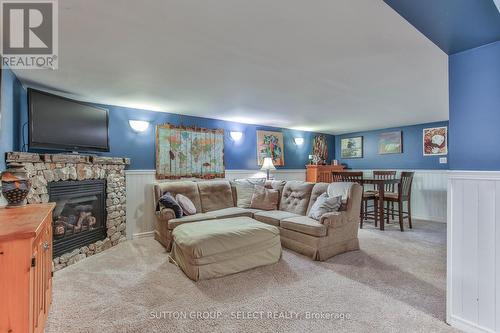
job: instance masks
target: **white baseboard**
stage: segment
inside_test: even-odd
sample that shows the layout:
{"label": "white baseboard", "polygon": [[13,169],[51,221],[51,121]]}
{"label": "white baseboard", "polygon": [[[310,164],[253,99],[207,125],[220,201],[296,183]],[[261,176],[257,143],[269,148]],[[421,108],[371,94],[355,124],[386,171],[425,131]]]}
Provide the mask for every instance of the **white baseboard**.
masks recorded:
{"label": "white baseboard", "polygon": [[145,238],[154,237],[154,231],[147,231],[149,232],[145,232],[137,233],[133,234],[132,239],[136,239]]}
{"label": "white baseboard", "polygon": [[447,222],[446,218],[435,216],[420,216],[412,214],[412,218],[418,220],[428,221],[442,223],[446,224]]}
{"label": "white baseboard", "polygon": [[482,327],[471,322],[458,317],[453,316],[448,319],[447,322],[450,325],[465,332],[472,333],[495,333],[492,330]]}

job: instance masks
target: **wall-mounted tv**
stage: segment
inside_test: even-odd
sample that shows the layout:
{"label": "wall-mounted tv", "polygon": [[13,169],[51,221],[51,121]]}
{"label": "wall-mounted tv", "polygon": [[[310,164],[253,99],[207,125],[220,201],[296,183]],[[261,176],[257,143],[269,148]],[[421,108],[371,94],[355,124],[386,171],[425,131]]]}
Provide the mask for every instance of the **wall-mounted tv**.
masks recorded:
{"label": "wall-mounted tv", "polygon": [[32,89],[28,89],[29,119],[29,148],[65,150],[66,151],[82,151],[86,152],[97,151],[109,152],[108,131],[108,110],[86,103],[69,99]]}

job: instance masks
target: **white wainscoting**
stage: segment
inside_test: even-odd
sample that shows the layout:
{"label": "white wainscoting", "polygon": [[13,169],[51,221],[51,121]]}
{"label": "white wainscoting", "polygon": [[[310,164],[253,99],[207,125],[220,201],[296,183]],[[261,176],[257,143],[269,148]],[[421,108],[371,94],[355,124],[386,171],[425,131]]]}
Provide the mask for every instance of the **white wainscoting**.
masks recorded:
{"label": "white wainscoting", "polygon": [[155,212],[153,193],[153,184],[156,180],[155,175],[155,170],[126,170],[126,190],[127,194],[126,215],[127,225],[126,230],[128,239],[149,236],[153,234],[155,218],[154,212]]}
{"label": "white wainscoting", "polygon": [[453,326],[468,332],[500,332],[500,172],[485,172],[449,171],[448,190],[447,288],[447,322]]}
{"label": "white wainscoting", "polygon": [[[398,177],[400,171],[414,171],[415,173],[412,188],[412,217],[418,219],[434,221],[446,223],[447,209],[447,180],[448,170],[398,170]],[[372,177],[373,170],[362,169],[357,171],[363,171],[366,177]]]}
{"label": "white wainscoting", "polygon": [[[153,184],[157,181],[155,177],[155,170],[126,170],[126,180],[127,202],[126,210],[127,226],[126,230],[128,239],[144,237],[148,237],[153,235],[155,219],[154,213],[155,207],[153,196]],[[305,181],[305,169],[281,169],[270,172],[276,179],[297,180]],[[226,170],[226,179],[244,178],[251,177],[266,177],[266,174],[258,170]]]}

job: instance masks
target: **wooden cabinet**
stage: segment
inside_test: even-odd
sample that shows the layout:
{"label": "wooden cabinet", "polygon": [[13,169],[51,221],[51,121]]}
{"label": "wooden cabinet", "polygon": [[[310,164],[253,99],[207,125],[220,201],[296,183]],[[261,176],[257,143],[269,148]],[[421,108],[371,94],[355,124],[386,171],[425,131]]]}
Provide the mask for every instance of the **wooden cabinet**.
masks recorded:
{"label": "wooden cabinet", "polygon": [[17,208],[0,208],[0,332],[23,333],[34,333],[43,332],[51,301],[52,279],[52,211],[55,205],[51,203],[46,204],[35,204]]}
{"label": "wooden cabinet", "polygon": [[313,183],[321,182],[332,183],[332,171],[344,171],[344,165],[306,165],[306,181],[309,182],[315,182]]}

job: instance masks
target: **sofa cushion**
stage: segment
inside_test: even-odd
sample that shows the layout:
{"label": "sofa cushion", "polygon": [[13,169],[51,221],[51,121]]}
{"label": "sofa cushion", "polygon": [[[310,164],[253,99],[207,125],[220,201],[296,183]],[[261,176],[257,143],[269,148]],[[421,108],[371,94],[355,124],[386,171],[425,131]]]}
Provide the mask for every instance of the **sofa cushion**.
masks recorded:
{"label": "sofa cushion", "polygon": [[326,213],[338,211],[342,203],[342,196],[334,197],[329,197],[327,193],[323,193],[323,194],[319,196],[311,208],[307,216],[314,219],[319,221],[322,215]]}
{"label": "sofa cushion", "polygon": [[236,206],[243,208],[249,208],[251,204],[251,200],[253,195],[255,186],[258,185],[263,186],[266,182],[265,178],[249,178],[247,179],[237,179],[232,181],[236,194]]}
{"label": "sofa cushion", "polygon": [[306,214],[314,183],[305,182],[301,181],[288,181],[284,187],[283,192],[280,203],[280,210],[299,215],[306,215]]}
{"label": "sofa cushion", "polygon": [[229,181],[223,180],[217,180],[213,181],[207,181],[197,182],[200,195],[202,211],[203,213],[217,210],[225,208],[234,207],[234,206],[231,188]]}
{"label": "sofa cushion", "polygon": [[278,190],[279,194],[278,205],[279,208],[281,197],[282,197],[283,189],[286,183],[286,181],[284,180],[267,180],[265,183],[265,187],[268,188]]}
{"label": "sofa cushion", "polygon": [[269,189],[262,186],[256,186],[252,197],[251,204],[250,208],[256,209],[269,210],[277,210],[279,198],[279,194],[278,190],[273,189]]}
{"label": "sofa cushion", "polygon": [[305,215],[309,215],[311,208],[314,204],[319,196],[326,192],[329,184],[327,183],[315,183],[313,187],[310,198],[307,211]]}
{"label": "sofa cushion", "polygon": [[196,208],[196,212],[201,212],[201,205],[200,196],[198,188],[197,183],[192,181],[169,181],[155,184],[155,198],[156,202],[165,192],[170,192],[174,197],[179,193],[184,195],[190,199],[193,203]]}
{"label": "sofa cushion", "polygon": [[206,213],[197,213],[197,214],[186,216],[179,218],[175,218],[168,221],[168,229],[173,229],[179,225],[186,223],[197,222],[207,220],[212,220],[217,218],[217,216]]}
{"label": "sofa cushion", "polygon": [[326,226],[311,218],[304,216],[298,216],[296,217],[292,217],[284,219],[280,221],[280,227],[286,229],[295,231],[313,236],[319,237],[323,237],[327,235],[327,228]]}
{"label": "sofa cushion", "polygon": [[187,197],[179,193],[175,196],[175,199],[181,207],[185,216],[190,215],[196,214],[196,208],[191,200]]}
{"label": "sofa cushion", "polygon": [[274,210],[272,211],[261,211],[254,213],[254,219],[255,219],[261,222],[277,226],[279,226],[281,220],[286,218],[299,216],[299,215],[292,213],[284,211],[278,210]]}
{"label": "sofa cushion", "polygon": [[182,208],[176,200],[171,194],[170,192],[165,192],[159,199],[156,210],[159,211],[161,207],[172,209],[174,212],[176,217],[179,218],[183,216],[183,210]]}
{"label": "sofa cushion", "polygon": [[216,216],[218,218],[223,218],[238,217],[242,216],[251,217],[253,216],[253,211],[255,210],[245,208],[237,207],[228,207],[230,208],[226,208],[206,213],[207,214],[212,216]]}
{"label": "sofa cushion", "polygon": [[328,195],[332,197],[342,196],[342,200],[345,201],[349,199],[350,192],[352,187],[355,183],[351,182],[334,182],[328,185],[327,191]]}

